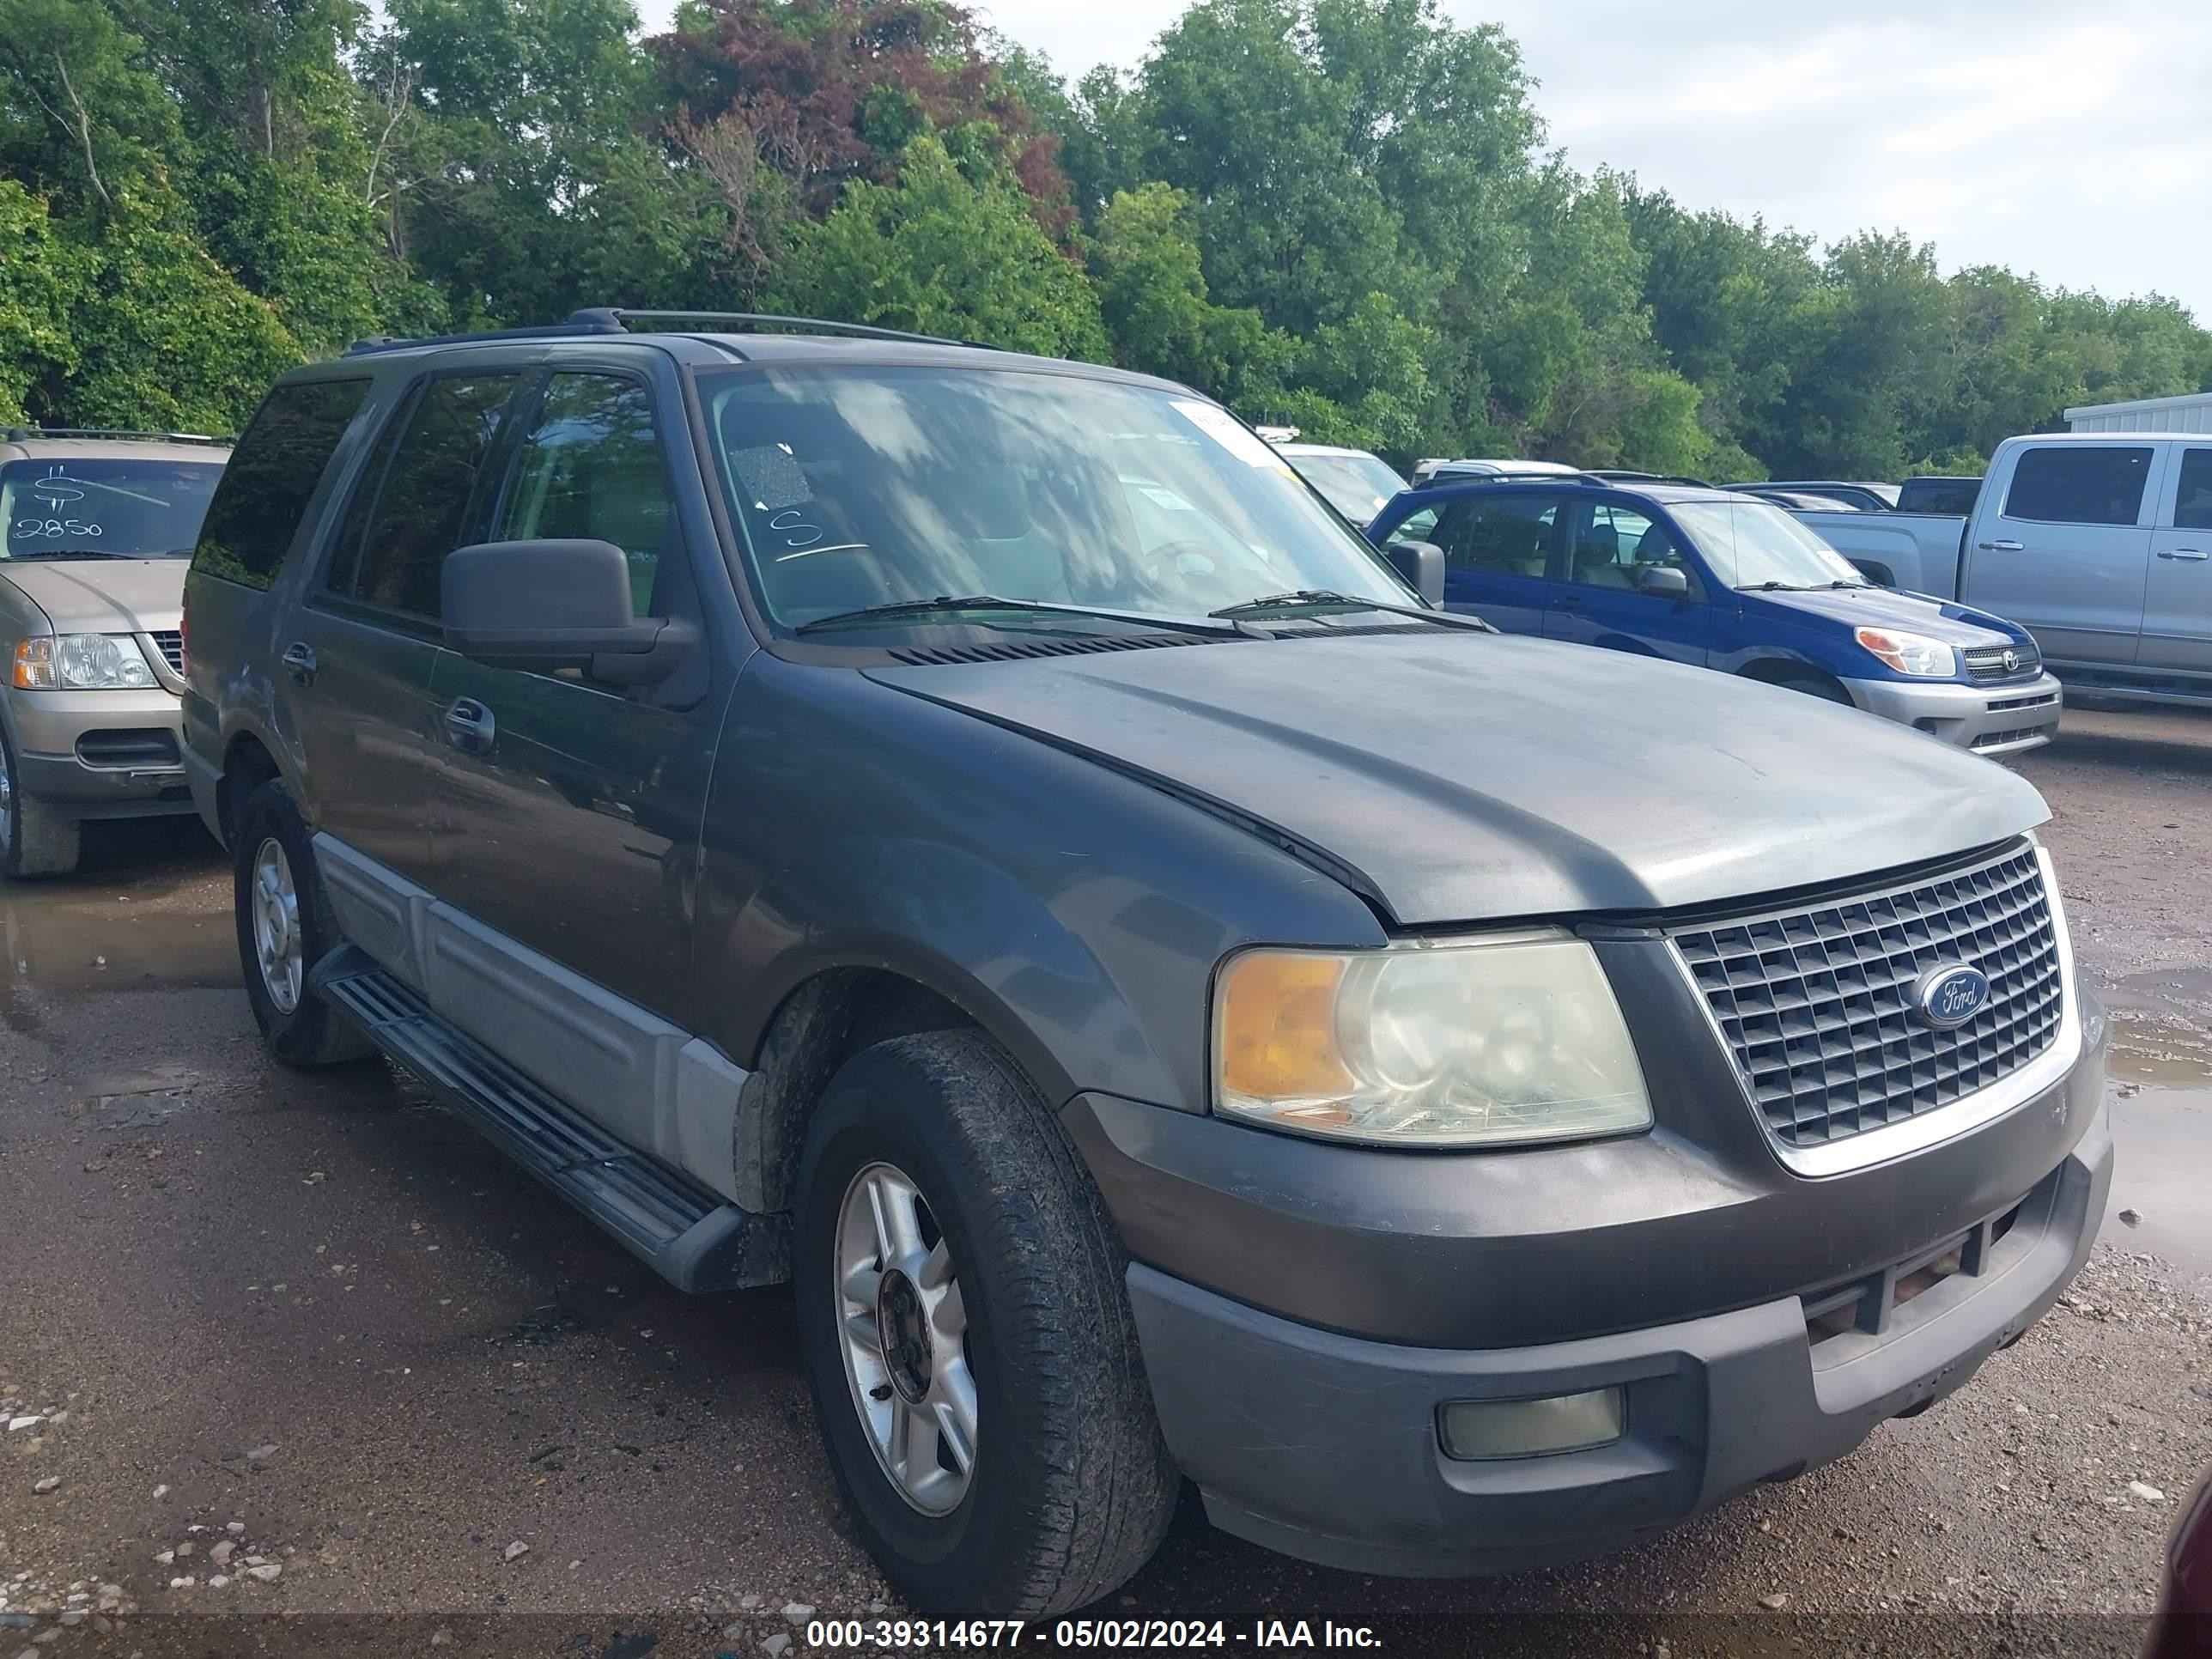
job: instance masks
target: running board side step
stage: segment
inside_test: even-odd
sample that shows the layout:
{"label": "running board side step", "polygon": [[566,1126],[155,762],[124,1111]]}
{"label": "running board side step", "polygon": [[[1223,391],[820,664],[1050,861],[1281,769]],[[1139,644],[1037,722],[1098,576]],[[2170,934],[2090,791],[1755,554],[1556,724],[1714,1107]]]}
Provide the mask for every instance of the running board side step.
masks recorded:
{"label": "running board side step", "polygon": [[781,1283],[789,1279],[788,1218],[755,1214],[706,1191],[622,1143],[430,1010],[419,994],[349,943],[337,947],[316,965],[310,977],[314,991],[386,1055],[424,1082],[453,1111],[678,1288],[698,1292]]}

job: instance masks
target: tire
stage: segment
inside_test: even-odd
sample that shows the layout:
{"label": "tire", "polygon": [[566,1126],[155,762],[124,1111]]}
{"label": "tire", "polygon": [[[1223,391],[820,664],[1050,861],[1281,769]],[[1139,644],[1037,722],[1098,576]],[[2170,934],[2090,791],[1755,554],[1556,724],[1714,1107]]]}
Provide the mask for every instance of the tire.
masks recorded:
{"label": "tire", "polygon": [[1796,691],[1849,707],[1856,707],[1838,680],[1814,671],[1800,671],[1796,672],[1777,675],[1765,682],[1781,688]]}
{"label": "tire", "polygon": [[[307,971],[339,942],[307,831],[282,780],[270,780],[255,787],[238,816],[234,840],[235,918],[242,972],[250,1004],[265,1043],[274,1056],[293,1066],[312,1067],[360,1059],[373,1052],[372,1045],[307,988]],[[272,860],[289,884],[288,911],[294,948],[285,955],[292,971],[273,973],[264,963],[255,916]]]}
{"label": "tire", "polygon": [[[855,1054],[832,1079],[802,1148],[795,1207],[794,1272],[801,1350],[833,1471],[867,1547],[903,1598],[933,1616],[1045,1617],[1098,1600],[1127,1581],[1157,1550],[1173,1513],[1180,1482],[1155,1420],[1123,1282],[1127,1260],[1097,1191],[1044,1103],[1003,1050],[978,1032],[958,1030],[893,1038]],[[856,1238],[881,1240],[863,1194],[883,1171],[908,1179],[919,1198],[920,1241],[949,1259],[965,1341],[944,1343],[938,1306],[919,1312],[933,1367],[957,1351],[970,1383],[970,1473],[959,1486],[957,1455],[937,1453],[911,1498],[895,1480],[875,1423],[921,1390],[915,1348],[899,1339],[901,1300],[886,1274],[872,1298],[851,1297],[840,1268],[841,1238],[856,1214]],[[872,1304],[879,1369],[863,1376],[848,1354],[848,1311]],[[925,1267],[908,1282],[917,1297],[947,1294]],[[935,1379],[917,1413],[941,1396]]]}
{"label": "tire", "polygon": [[16,880],[67,875],[77,869],[81,848],[80,825],[59,816],[46,804],[29,798],[21,789],[21,772],[13,744],[3,726],[0,728],[0,875]]}

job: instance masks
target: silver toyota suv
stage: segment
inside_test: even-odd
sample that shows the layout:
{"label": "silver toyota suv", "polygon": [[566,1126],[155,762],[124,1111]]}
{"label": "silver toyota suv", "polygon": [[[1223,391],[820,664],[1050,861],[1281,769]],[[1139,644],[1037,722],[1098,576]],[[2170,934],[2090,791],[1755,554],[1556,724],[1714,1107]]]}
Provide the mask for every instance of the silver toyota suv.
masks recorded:
{"label": "silver toyota suv", "polygon": [[0,442],[0,646],[9,668],[0,694],[0,872],[11,878],[70,873],[77,865],[80,825],[87,819],[191,813],[194,808],[180,763],[179,701],[184,663],[180,611],[183,585],[201,520],[228,452],[220,441],[194,435],[8,428]]}

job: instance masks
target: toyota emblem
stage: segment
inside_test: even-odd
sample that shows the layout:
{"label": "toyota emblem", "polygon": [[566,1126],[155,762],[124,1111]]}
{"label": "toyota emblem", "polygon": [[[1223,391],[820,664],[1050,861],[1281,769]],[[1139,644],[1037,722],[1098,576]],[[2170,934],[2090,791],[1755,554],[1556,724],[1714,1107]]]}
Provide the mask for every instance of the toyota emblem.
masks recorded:
{"label": "toyota emblem", "polygon": [[2016,651],[2008,647],[2003,653],[2002,660],[2004,670],[2008,673],[2017,672],[2021,665],[2021,660]]}

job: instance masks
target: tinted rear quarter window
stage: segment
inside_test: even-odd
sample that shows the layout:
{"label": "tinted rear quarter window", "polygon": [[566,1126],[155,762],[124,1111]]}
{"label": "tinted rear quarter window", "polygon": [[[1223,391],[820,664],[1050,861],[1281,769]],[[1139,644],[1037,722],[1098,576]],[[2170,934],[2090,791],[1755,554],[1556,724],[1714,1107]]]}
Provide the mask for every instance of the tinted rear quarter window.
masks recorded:
{"label": "tinted rear quarter window", "polygon": [[2190,529],[2212,529],[2212,448],[2192,447],[2184,450],[2174,516],[2174,527]]}
{"label": "tinted rear quarter window", "polygon": [[1980,479],[1926,478],[1908,480],[1901,488],[1898,511],[1932,515],[1964,517],[1970,514],[1980,491]]}
{"label": "tinted rear quarter window", "polygon": [[193,558],[193,570],[263,590],[270,586],[279,569],[322,473],[366,396],[370,382],[363,379],[310,381],[279,386],[270,393],[233,453],[202,525]]}
{"label": "tinted rear quarter window", "polygon": [[2004,513],[2009,518],[2039,521],[2127,526],[2136,524],[2154,451],[2148,447],[2084,445],[2027,448],[2020,457],[2006,499]]}

